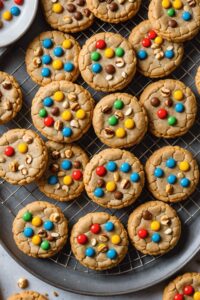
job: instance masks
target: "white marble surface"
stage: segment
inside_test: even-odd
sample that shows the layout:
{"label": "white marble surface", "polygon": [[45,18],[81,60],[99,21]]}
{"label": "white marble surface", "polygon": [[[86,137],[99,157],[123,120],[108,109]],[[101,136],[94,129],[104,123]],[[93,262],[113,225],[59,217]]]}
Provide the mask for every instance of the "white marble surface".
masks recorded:
{"label": "white marble surface", "polygon": [[[38,279],[33,276],[27,272],[12,259],[0,245],[0,300],[6,300],[8,296],[12,294],[20,291],[17,285],[17,280],[21,277],[26,277],[29,281],[29,289],[37,291],[44,294],[47,293],[49,296],[49,300],[78,300],[105,299],[105,297],[92,297],[77,295],[62,291],[45,283]],[[107,297],[106,299],[126,300],[130,299],[134,300],[138,299],[143,300],[162,300],[162,292],[164,284],[160,284],[160,285],[141,293],[116,297]],[[186,266],[182,272],[195,271],[195,272],[200,271],[200,253],[195,259]],[[53,296],[54,290],[60,295],[57,297]]]}

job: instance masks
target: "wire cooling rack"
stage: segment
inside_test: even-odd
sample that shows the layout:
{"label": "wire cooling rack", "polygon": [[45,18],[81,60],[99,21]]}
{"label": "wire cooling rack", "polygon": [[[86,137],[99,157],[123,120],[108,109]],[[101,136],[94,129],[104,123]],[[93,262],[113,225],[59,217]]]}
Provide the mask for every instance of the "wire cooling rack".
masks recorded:
{"label": "wire cooling rack", "polygon": [[[134,205],[117,211],[101,208],[89,199],[85,193],[75,200],[71,202],[65,203],[56,202],[50,199],[40,192],[35,183],[25,186],[17,186],[11,185],[0,179],[0,202],[8,214],[11,224],[14,217],[20,209],[29,203],[36,200],[41,200],[48,201],[55,204],[60,207],[69,221],[70,227],[82,216],[90,212],[99,211],[105,211],[111,214],[114,214],[126,225],[128,217],[135,207],[144,202],[153,199],[146,188]],[[22,109],[18,114],[16,118],[4,126],[0,126],[0,135],[8,130],[14,128],[24,128],[36,130],[32,123],[30,109],[32,100],[39,86],[32,82],[26,71],[24,59],[26,46],[39,32],[49,29],[44,23],[40,10],[34,25],[27,35],[11,49],[8,52],[0,62],[0,69],[9,73],[16,77],[22,89],[24,100]],[[74,257],[68,243],[59,254],[47,261],[53,270],[56,265],[56,270],[63,272],[63,270],[75,272],[75,276],[80,276],[80,280],[85,273],[91,278],[95,277],[111,278],[115,275],[121,275],[125,273],[131,275],[135,273],[134,277],[137,282],[137,276],[142,277],[145,270],[162,264],[166,256],[154,258],[155,257],[143,255],[130,246],[129,251],[125,259],[116,267],[110,270],[102,272],[98,272],[92,271],[80,265]],[[187,149],[193,153],[199,163],[200,161],[200,116],[199,113],[195,124],[192,128],[185,136],[171,140],[158,139],[148,133],[142,142],[138,145],[129,149],[144,163],[151,154],[157,149],[166,145],[178,145]],[[172,74],[172,78],[181,80],[190,87],[196,94],[198,102],[198,97],[194,83],[194,78],[197,68],[200,63],[200,35],[193,40],[185,45],[185,54],[181,66]],[[119,33],[126,37],[129,35],[132,28],[146,18],[147,12],[148,1],[144,0],[139,13],[134,19],[119,25],[114,25],[108,24],[98,21],[88,30],[75,35],[78,41],[83,44],[85,40],[95,33],[103,31],[110,31]],[[199,185],[193,195],[183,202],[172,205],[177,211],[181,219],[185,231],[189,233],[196,222],[200,212],[200,191]],[[105,148],[96,136],[92,128],[77,143],[86,150],[90,157]],[[143,90],[152,80],[145,78],[139,74],[136,74],[135,78],[125,91],[134,95],[139,96]],[[26,268],[30,258],[24,257],[16,248],[12,240],[6,244],[8,248],[12,246],[13,255],[26,262],[24,264]],[[91,90],[81,78],[76,82],[90,91],[96,101],[97,101],[105,94]],[[60,287],[65,289],[89,294],[94,292],[89,286],[87,291],[70,288],[65,282]],[[169,265],[173,255],[183,255],[181,247],[167,255]],[[171,265],[170,274],[183,265],[183,261],[177,265]],[[155,283],[162,279],[158,271],[157,278],[152,278],[151,282],[145,286]],[[191,257],[200,247],[200,241],[198,246],[192,247],[189,252]],[[36,272],[45,280],[49,280],[51,284],[56,284],[54,280]],[[120,289],[112,292],[112,294],[117,294],[127,292]],[[144,287],[138,283],[138,286],[131,290],[138,290]],[[34,263],[41,266],[42,263],[34,260]],[[184,262],[190,258],[185,257]],[[9,225],[9,231],[11,231],[11,226]],[[191,234],[191,242],[193,237]]]}

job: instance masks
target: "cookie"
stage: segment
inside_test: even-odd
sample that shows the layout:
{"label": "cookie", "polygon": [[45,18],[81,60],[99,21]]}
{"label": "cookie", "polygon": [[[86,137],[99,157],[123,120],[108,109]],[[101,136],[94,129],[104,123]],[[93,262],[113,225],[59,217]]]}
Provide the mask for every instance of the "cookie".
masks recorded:
{"label": "cookie", "polygon": [[186,273],[182,275],[177,277],[172,281],[168,284],[164,290],[163,297],[162,299],[165,300],[199,300],[200,298],[200,273]]}
{"label": "cookie", "polygon": [[80,195],[84,189],[83,178],[83,174],[85,167],[88,162],[88,157],[86,153],[79,147],[75,145],[68,145],[57,143],[49,140],[46,144],[48,150],[49,158],[48,165],[45,173],[42,178],[38,181],[39,189],[49,197],[59,201],[68,201],[72,200]]}
{"label": "cookie", "polygon": [[121,93],[115,93],[104,97],[96,106],[94,110],[93,123],[94,129],[96,134],[102,142],[111,147],[118,148],[129,147],[134,145],[140,142],[143,138],[147,130],[147,116],[145,111],[138,102],[137,98],[129,94]]}
{"label": "cookie", "polygon": [[67,143],[80,139],[84,133],[88,130],[92,122],[92,119],[94,102],[89,92],[82,87],[73,83],[64,81],[60,81],[58,82],[53,82],[44,87],[40,88],[33,99],[31,111],[32,119],[35,126],[45,137],[56,142]]}
{"label": "cookie", "polygon": [[199,181],[199,171],[197,163],[192,154],[188,151],[178,146],[166,146],[154,152],[149,158],[146,163],[145,169],[146,173],[147,185],[149,189],[153,196],[159,200],[170,202],[176,202],[184,200],[190,196],[194,191]]}
{"label": "cookie", "polygon": [[117,23],[125,21],[132,18],[137,13],[139,9],[141,4],[141,0],[116,0],[112,1],[102,0],[86,0],[88,5],[88,8],[93,12],[96,17],[106,22],[113,23]]}
{"label": "cookie", "polygon": [[15,219],[14,219],[12,231],[15,242],[18,248],[27,255],[38,258],[45,258],[53,256],[61,250],[65,244],[67,239],[68,231],[68,224],[66,219],[60,208],[54,205],[44,201],[36,201],[27,205],[22,209],[18,213]]}
{"label": "cookie", "polygon": [[139,196],[142,191],[144,184],[144,174],[143,167],[139,160],[131,153],[127,151],[118,149],[107,149],[100,152],[94,156],[92,158],[85,168],[84,177],[84,182],[86,191],[89,197],[95,202],[100,205],[105,207],[115,209],[119,209],[131,205]]}
{"label": "cookie", "polygon": [[164,1],[156,0],[152,0],[149,6],[148,17],[151,23],[161,36],[171,41],[178,42],[184,42],[191,39],[198,33],[200,25],[200,0],[162,0]]}
{"label": "cookie", "polygon": [[13,76],[10,75],[4,72],[0,72],[0,125],[4,124],[8,122],[14,118],[20,110],[22,106],[22,93],[19,85]]}
{"label": "cookie", "polygon": [[199,67],[196,74],[195,78],[195,82],[198,93],[200,94],[200,67]]}
{"label": "cookie", "polygon": [[23,292],[11,295],[7,300],[48,300],[48,298],[47,298],[43,295],[39,294],[38,292],[32,291],[23,291]]}
{"label": "cookie", "polygon": [[33,130],[19,129],[19,128],[10,130],[2,135],[0,139],[0,176],[8,182],[12,184],[24,185],[32,182],[40,178],[43,174],[45,170],[47,163],[48,159],[47,150],[45,145],[42,139]]}
{"label": "cookie", "polygon": [[62,80],[75,81],[79,75],[78,62],[78,57],[80,49],[78,42],[71,36],[67,34],[56,31],[48,31],[42,33],[38,36],[29,44],[26,54],[25,60],[27,71],[32,79],[34,81],[38,84],[43,86],[55,80],[58,81]]}
{"label": "cookie", "polygon": [[183,44],[178,43],[170,42],[160,36],[160,35],[155,29],[154,24],[151,24],[147,19],[135,27],[133,29],[129,37],[129,40],[136,52],[138,60],[137,61],[137,68],[139,72],[148,77],[153,78],[159,78],[164,77],[168,75],[177,68],[180,63],[181,63],[184,52]]}
{"label": "cookie", "polygon": [[69,0],[61,0],[57,1],[47,0],[42,0],[41,2],[43,7],[44,13],[46,20],[50,25],[52,27],[61,31],[66,32],[79,32],[87,28],[93,24],[94,17],[90,10],[89,10],[85,0],[77,0],[73,1]]}
{"label": "cookie", "polygon": [[145,109],[147,113],[149,121],[149,129],[151,133],[158,137],[170,138],[174,138],[182,135],[186,133],[191,127],[194,123],[196,117],[197,111],[197,105],[195,96],[189,87],[185,86],[185,84],[177,80],[168,79],[162,80],[149,84],[144,90],[140,97],[140,102]]}
{"label": "cookie", "polygon": [[103,32],[95,35],[88,39],[82,49],[79,56],[79,66],[81,74],[84,80],[93,88],[97,90],[108,92],[122,89],[129,84],[133,77],[135,73],[136,69],[136,57],[133,49],[130,43],[123,37],[121,35],[110,32]]}
{"label": "cookie", "polygon": [[128,224],[128,233],[130,237],[132,243],[135,248],[141,252],[146,255],[153,255],[153,256],[165,254],[166,253],[175,247],[180,237],[181,231],[181,224],[176,212],[172,207],[165,203],[158,201],[151,201],[143,204],[136,208],[133,212],[129,217]]}
{"label": "cookie", "polygon": [[128,250],[128,240],[127,233],[125,229],[121,223],[116,217],[104,212],[97,212],[93,213],[90,213],[79,219],[79,221],[73,226],[70,239],[72,252],[73,252],[77,260],[83,265],[88,268],[101,271],[112,268],[119,264],[124,258]]}

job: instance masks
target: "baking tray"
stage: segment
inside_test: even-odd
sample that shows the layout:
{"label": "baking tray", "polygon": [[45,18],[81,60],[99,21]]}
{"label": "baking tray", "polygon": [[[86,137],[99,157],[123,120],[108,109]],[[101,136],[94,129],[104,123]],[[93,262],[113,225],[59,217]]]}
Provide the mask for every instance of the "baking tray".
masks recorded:
{"label": "baking tray", "polygon": [[[2,243],[17,262],[36,276],[50,284],[65,290],[81,294],[106,296],[124,294],[141,290],[160,282],[175,273],[182,267],[197,253],[200,248],[199,230],[200,226],[200,192],[199,185],[193,195],[184,202],[172,205],[177,210],[182,222],[183,234],[176,248],[164,256],[156,258],[140,254],[130,245],[128,254],[121,264],[113,269],[102,272],[97,272],[84,268],[77,262],[72,253],[68,242],[61,252],[53,258],[44,260],[27,257],[17,249],[12,237],[11,228],[14,217],[23,206],[35,200],[44,200],[58,205],[69,220],[70,228],[82,216],[90,212],[103,211],[114,214],[126,225],[128,217],[135,207],[144,202],[153,199],[146,189],[134,205],[117,211],[101,208],[89,199],[84,193],[77,199],[68,203],[61,203],[53,201],[40,192],[34,183],[23,187],[11,185],[0,179],[0,223]],[[30,108],[32,100],[38,88],[32,81],[26,72],[26,68],[24,63],[25,51],[29,42],[40,32],[49,29],[48,25],[44,22],[40,9],[36,19],[27,35],[9,49],[0,61],[0,69],[12,74],[16,77],[20,84],[24,95],[24,101],[22,109],[14,120],[5,125],[0,127],[0,134],[17,127],[35,129],[31,121]],[[156,138],[148,133],[140,144],[130,149],[143,163],[156,149],[170,144],[182,146],[192,152],[200,163],[200,117],[198,113],[198,119],[190,131],[184,136],[177,139],[166,140]],[[196,94],[198,102],[198,97],[194,83],[194,78],[200,59],[200,35],[185,45],[185,55],[181,66],[172,74],[171,78],[183,80]],[[107,24],[97,20],[91,28],[74,35],[82,45],[85,40],[97,32],[106,31],[118,32],[127,37],[134,26],[146,18],[148,1],[144,0],[141,8],[138,14],[134,19],[119,25]],[[87,152],[90,157],[105,147],[95,135],[92,128],[78,142]],[[136,73],[135,78],[124,91],[137,95],[152,81]],[[91,92],[97,102],[104,94],[90,89],[80,77],[77,82]],[[132,299],[139,299],[137,297],[131,296]]]}

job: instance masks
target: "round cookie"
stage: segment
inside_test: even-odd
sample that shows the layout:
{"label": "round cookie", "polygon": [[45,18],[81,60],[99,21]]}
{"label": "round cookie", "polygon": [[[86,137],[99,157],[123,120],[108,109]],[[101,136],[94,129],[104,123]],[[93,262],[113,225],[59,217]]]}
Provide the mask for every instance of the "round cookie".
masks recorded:
{"label": "round cookie", "polygon": [[27,255],[38,258],[45,258],[53,256],[61,250],[65,244],[67,239],[68,231],[68,224],[66,219],[60,208],[54,205],[44,201],[36,201],[27,205],[22,209],[18,213],[15,219],[14,219],[12,231],[15,242],[18,248]]}
{"label": "round cookie", "polygon": [[174,138],[180,136],[184,134],[190,129],[194,122],[196,117],[197,111],[197,105],[195,96],[189,87],[185,86],[185,84],[177,80],[168,79],[162,80],[149,84],[144,90],[140,97],[140,103],[145,109],[147,113],[149,121],[149,129],[151,133],[158,137],[170,138]]}
{"label": "round cookie", "polygon": [[195,82],[198,93],[200,94],[200,67],[199,67],[196,74],[195,78]]}
{"label": "round cookie", "polygon": [[88,8],[93,12],[96,17],[106,22],[113,23],[117,23],[125,21],[132,18],[138,11],[140,7],[141,3],[141,0],[117,0],[113,1],[101,0],[86,0],[88,5]]}
{"label": "round cookie", "polygon": [[39,294],[38,292],[32,291],[22,291],[24,292],[14,294],[10,296],[7,300],[48,300],[48,298],[47,298],[43,295]]}
{"label": "round cookie", "polygon": [[166,286],[163,293],[163,300],[199,300],[200,298],[200,273],[186,273],[182,275],[177,277]]}
{"label": "round cookie", "polygon": [[164,254],[174,248],[178,241],[180,237],[181,231],[181,224],[176,212],[172,207],[165,203],[158,201],[151,201],[143,204],[136,208],[129,217],[128,224],[128,233],[130,237],[132,243],[135,248],[141,252],[146,255],[151,255],[155,256]]}
{"label": "round cookie", "polygon": [[83,178],[83,173],[86,165],[88,161],[88,157],[84,151],[79,147],[75,145],[68,145],[56,143],[52,141],[48,141],[46,144],[48,151],[49,155],[49,159],[48,164],[46,171],[43,176],[38,182],[40,190],[44,193],[49,197],[59,201],[69,201],[79,196],[84,189]]}
{"label": "round cookie", "polygon": [[36,94],[33,100],[31,110],[32,119],[35,126],[45,137],[56,142],[67,143],[80,139],[84,133],[88,130],[91,124],[92,120],[94,101],[88,91],[81,86],[65,81],[60,81],[58,82],[53,82],[44,87],[41,87]]}
{"label": "round cookie", "polygon": [[79,32],[89,27],[93,23],[94,17],[90,10],[89,10],[85,0],[77,0],[73,1],[69,0],[61,0],[57,1],[47,0],[43,0],[41,1],[43,8],[45,17],[48,23],[54,28],[64,32]]}
{"label": "round cookie", "polygon": [[104,212],[96,212],[94,213],[90,213],[79,219],[79,221],[73,226],[70,239],[72,252],[73,252],[77,260],[86,267],[92,269],[101,271],[112,268],[119,264],[124,258],[128,250],[128,240],[127,233],[124,227],[121,223],[116,217],[111,215]]}
{"label": "round cookie", "polygon": [[40,178],[43,174],[45,170],[47,163],[48,159],[47,150],[45,145],[42,139],[33,130],[19,129],[19,128],[10,130],[2,135],[0,139],[0,176],[8,182],[12,184],[16,184],[23,185],[28,184]]}
{"label": "round cookie", "polygon": [[129,37],[129,40],[136,52],[138,60],[137,61],[137,68],[139,72],[148,77],[153,78],[160,78],[166,76],[176,69],[179,64],[181,63],[184,52],[184,49],[182,44],[168,41],[160,36],[155,30],[155,29],[147,19],[135,27],[133,29]]}
{"label": "round cookie", "polygon": [[84,80],[94,89],[107,92],[122,89],[129,84],[133,77],[135,73],[136,69],[136,57],[133,49],[130,43],[123,37],[121,35],[110,32],[104,32],[94,35],[88,39],[82,49],[79,56],[79,66],[81,74]]}
{"label": "round cookie", "polygon": [[26,54],[25,60],[27,71],[32,79],[34,81],[38,84],[43,86],[55,80],[58,81],[62,80],[75,81],[79,74],[78,61],[78,57],[80,49],[78,42],[71,36],[67,34],[57,31],[48,31],[42,33],[38,36],[29,44]]}
{"label": "round cookie", "polygon": [[199,181],[199,172],[198,165],[192,154],[188,151],[178,146],[166,146],[154,152],[149,158],[146,163],[145,169],[146,173],[147,183],[148,188],[155,198],[167,202],[176,202],[184,200],[190,196],[194,191]]}
{"label": "round cookie", "polygon": [[8,122],[13,119],[20,110],[22,106],[22,93],[19,85],[13,76],[10,75],[4,72],[0,72],[0,125],[4,124]]}
{"label": "round cookie", "polygon": [[163,37],[169,40],[176,42],[184,42],[191,39],[198,33],[200,25],[200,1],[198,0],[152,0],[149,6],[148,17],[150,21],[154,27],[159,33]]}
{"label": "round cookie", "polygon": [[100,205],[105,207],[115,209],[119,209],[131,205],[139,196],[142,191],[144,184],[144,174],[143,167],[139,160],[131,153],[127,151],[118,149],[107,149],[100,152],[94,156],[92,158],[85,168],[84,177],[84,182],[86,191],[89,197],[95,202]]}
{"label": "round cookie", "polygon": [[94,110],[93,120],[93,124],[94,128],[96,134],[102,142],[111,147],[118,148],[129,147],[139,143],[143,138],[147,130],[147,116],[145,111],[138,102],[137,98],[129,94],[123,93],[115,93],[106,96],[98,102]]}

